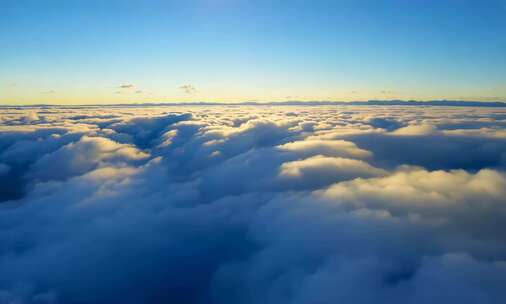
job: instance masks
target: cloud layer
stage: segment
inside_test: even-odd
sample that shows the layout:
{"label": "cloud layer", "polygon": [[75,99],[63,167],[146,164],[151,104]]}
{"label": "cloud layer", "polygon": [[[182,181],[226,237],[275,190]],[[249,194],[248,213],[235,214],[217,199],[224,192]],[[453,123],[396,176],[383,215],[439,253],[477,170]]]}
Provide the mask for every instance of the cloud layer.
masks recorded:
{"label": "cloud layer", "polygon": [[506,299],[506,236],[506,110],[490,108],[457,108],[337,106],[263,106],[96,107],[66,107],[0,108],[0,303],[399,303],[503,303]]}

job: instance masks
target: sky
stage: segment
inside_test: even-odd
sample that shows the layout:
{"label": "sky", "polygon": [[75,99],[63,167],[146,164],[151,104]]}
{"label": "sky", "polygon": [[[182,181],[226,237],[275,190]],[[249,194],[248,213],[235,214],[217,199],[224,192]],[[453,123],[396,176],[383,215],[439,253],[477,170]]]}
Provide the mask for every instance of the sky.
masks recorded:
{"label": "sky", "polygon": [[221,106],[100,106],[58,107],[0,107],[0,304],[280,304],[456,304],[506,304],[506,108],[473,107],[383,106]]}
{"label": "sky", "polygon": [[0,104],[83,104],[149,102],[206,101],[236,102],[247,101],[322,100],[415,99],[419,100],[446,99],[493,101],[506,100],[506,0],[386,0],[282,1],[246,0],[124,1],[1,0],[0,25]]}

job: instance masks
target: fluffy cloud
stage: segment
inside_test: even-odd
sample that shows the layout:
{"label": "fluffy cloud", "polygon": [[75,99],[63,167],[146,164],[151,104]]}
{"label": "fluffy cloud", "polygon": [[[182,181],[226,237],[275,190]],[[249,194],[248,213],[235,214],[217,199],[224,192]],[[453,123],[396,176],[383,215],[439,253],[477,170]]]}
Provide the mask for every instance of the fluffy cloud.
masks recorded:
{"label": "fluffy cloud", "polygon": [[0,303],[372,303],[503,303],[506,299],[503,283],[506,279],[506,173],[505,111],[496,109],[473,108],[330,106],[180,106],[158,107],[133,106],[129,107],[74,107],[0,108]]}
{"label": "fluffy cloud", "polygon": [[302,186],[309,187],[315,187],[315,185],[324,185],[343,180],[347,180],[362,177],[371,177],[386,174],[386,171],[371,166],[365,162],[359,160],[340,158],[327,157],[319,155],[310,158],[283,163],[280,168],[280,177],[290,180],[293,182],[298,181]]}
{"label": "fluffy cloud", "polygon": [[279,146],[279,149],[289,151],[299,152],[304,155],[313,155],[317,154],[329,156],[337,156],[350,157],[363,158],[368,157],[372,154],[370,152],[359,148],[353,143],[348,141],[340,140],[306,140],[302,141],[299,141],[287,143],[283,145]]}
{"label": "fluffy cloud", "polygon": [[187,94],[194,94],[198,91],[197,90],[194,86],[190,84],[186,84],[179,87],[179,89],[186,93]]}
{"label": "fluffy cloud", "polygon": [[416,136],[425,135],[429,135],[433,134],[437,131],[435,127],[431,125],[410,125],[412,126],[408,126],[400,128],[391,133],[397,135],[401,135]]}
{"label": "fluffy cloud", "polygon": [[116,88],[123,89],[133,89],[135,86],[132,84],[123,84],[121,85],[120,85]]}
{"label": "fluffy cloud", "polygon": [[136,161],[146,159],[149,155],[131,146],[117,143],[108,139],[99,137],[90,137],[84,136],[77,142],[68,144],[56,151],[45,155],[36,162],[32,167],[30,174],[34,178],[48,180],[61,179],[84,174],[93,170],[98,166],[107,166],[114,162],[117,167],[118,163],[125,164],[132,161]]}

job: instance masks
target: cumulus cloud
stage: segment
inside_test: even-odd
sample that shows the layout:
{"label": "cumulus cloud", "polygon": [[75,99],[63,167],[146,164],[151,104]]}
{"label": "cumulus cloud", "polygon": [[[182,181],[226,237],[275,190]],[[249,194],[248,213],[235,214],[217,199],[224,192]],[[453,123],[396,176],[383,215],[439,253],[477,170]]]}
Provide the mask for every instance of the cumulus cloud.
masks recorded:
{"label": "cumulus cloud", "polygon": [[384,95],[389,95],[389,96],[397,94],[399,92],[397,92],[393,90],[381,90],[380,93]]}
{"label": "cumulus cloud", "polygon": [[135,106],[127,107],[66,107],[0,108],[0,303],[402,303],[504,303],[506,296],[503,286],[506,276],[506,138],[506,111],[498,109],[464,108],[333,106]]}
{"label": "cumulus cloud", "polygon": [[197,90],[194,86],[190,84],[186,84],[179,87],[179,89],[183,91],[184,93],[189,94],[194,94],[198,91]]}
{"label": "cumulus cloud", "polygon": [[353,143],[348,141],[340,140],[302,140],[304,141],[299,141],[287,143],[282,145],[278,146],[279,149],[287,151],[298,152],[303,155],[315,155],[317,154],[329,156],[337,156],[348,157],[363,158],[371,156],[370,152],[359,148]]}
{"label": "cumulus cloud", "polygon": [[132,89],[136,87],[132,84],[123,84],[121,85],[120,85],[116,88],[123,89]]}
{"label": "cumulus cloud", "polygon": [[397,135],[405,135],[412,136],[425,135],[429,135],[433,134],[437,132],[437,130],[434,126],[430,125],[412,125],[404,127],[398,129],[393,132],[392,133],[392,134]]}
{"label": "cumulus cloud", "polygon": [[24,124],[29,124],[34,122],[40,119],[36,112],[30,111],[32,112],[28,112],[27,114],[22,117],[20,121]]}
{"label": "cumulus cloud", "polygon": [[61,179],[83,174],[91,171],[98,166],[106,166],[112,163],[119,164],[126,164],[131,161],[141,160],[146,159],[149,155],[131,146],[117,143],[108,139],[99,137],[90,137],[84,136],[77,142],[69,144],[54,152],[46,154],[33,165],[30,173],[33,178],[44,179]]}
{"label": "cumulus cloud", "polygon": [[386,171],[373,167],[365,162],[358,160],[341,158],[327,157],[319,155],[310,158],[283,163],[280,168],[280,177],[287,179],[296,180],[304,186],[310,186],[314,187],[315,183],[323,185],[343,180],[348,180],[360,177],[371,177],[386,174]]}
{"label": "cumulus cloud", "polygon": [[142,94],[146,92],[141,89],[137,88],[135,85],[131,84],[123,84],[116,87],[117,91],[114,92],[117,94]]}

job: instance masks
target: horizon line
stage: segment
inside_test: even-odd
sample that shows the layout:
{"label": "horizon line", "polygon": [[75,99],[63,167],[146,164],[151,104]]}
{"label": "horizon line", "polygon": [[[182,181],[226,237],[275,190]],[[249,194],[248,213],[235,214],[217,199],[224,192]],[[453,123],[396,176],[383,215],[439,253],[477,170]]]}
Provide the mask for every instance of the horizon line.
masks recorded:
{"label": "horizon line", "polygon": [[96,107],[100,106],[111,107],[115,107],[166,106],[239,106],[243,105],[262,106],[303,106],[346,105],[367,105],[390,106],[447,106],[482,107],[506,107],[506,100],[489,101],[467,100],[452,100],[444,99],[424,100],[380,99],[372,99],[370,100],[344,101],[323,101],[319,100],[309,101],[292,100],[286,101],[252,101],[234,102],[212,101],[169,102],[140,102],[118,103],[72,104],[49,104],[45,103],[23,104],[10,104],[0,105],[0,108],[31,107]]}

